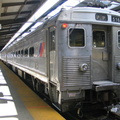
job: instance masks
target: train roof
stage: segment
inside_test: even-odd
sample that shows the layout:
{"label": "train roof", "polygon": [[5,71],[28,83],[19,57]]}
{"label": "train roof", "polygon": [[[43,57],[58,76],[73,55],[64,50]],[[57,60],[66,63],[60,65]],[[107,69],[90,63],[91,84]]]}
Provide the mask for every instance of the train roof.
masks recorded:
{"label": "train roof", "polygon": [[120,26],[120,13],[116,12],[112,10],[110,10],[107,8],[102,8],[86,7],[76,7],[72,8],[68,10],[63,10],[63,13],[62,11],[58,18],[59,21],[68,21],[72,22],[73,21],[85,23],[98,24],[104,24],[115,25]]}

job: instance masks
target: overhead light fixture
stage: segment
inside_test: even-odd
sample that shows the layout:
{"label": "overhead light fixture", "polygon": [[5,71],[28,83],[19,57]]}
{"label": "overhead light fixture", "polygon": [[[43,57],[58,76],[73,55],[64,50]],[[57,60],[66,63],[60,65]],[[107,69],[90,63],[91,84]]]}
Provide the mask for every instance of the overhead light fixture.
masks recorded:
{"label": "overhead light fixture", "polygon": [[62,8],[69,9],[75,6],[81,2],[83,0],[73,0],[75,1],[71,0],[67,0],[65,3],[57,7],[58,8],[54,10],[46,16],[48,16],[48,18],[53,16],[59,12],[60,12],[60,11]]}

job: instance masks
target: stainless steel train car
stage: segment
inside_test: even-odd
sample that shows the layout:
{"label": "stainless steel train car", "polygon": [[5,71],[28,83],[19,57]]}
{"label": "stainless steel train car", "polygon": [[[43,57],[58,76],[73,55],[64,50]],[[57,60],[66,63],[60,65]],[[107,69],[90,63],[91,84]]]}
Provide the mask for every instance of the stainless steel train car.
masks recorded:
{"label": "stainless steel train car", "polygon": [[58,14],[50,19],[46,20],[47,21],[36,29],[36,30],[20,40],[12,43],[7,47],[1,51],[1,59],[11,67],[13,71],[17,72],[20,76],[32,83],[34,90],[39,92],[44,93],[49,96],[52,103],[60,110],[64,112],[72,110],[75,108],[79,108],[82,104],[88,103],[92,105],[97,105],[102,103],[108,105],[114,102],[116,98],[115,92],[120,84],[120,21],[120,14],[111,10],[106,9],[102,8],[80,7],[76,7],[68,10],[63,10]]}

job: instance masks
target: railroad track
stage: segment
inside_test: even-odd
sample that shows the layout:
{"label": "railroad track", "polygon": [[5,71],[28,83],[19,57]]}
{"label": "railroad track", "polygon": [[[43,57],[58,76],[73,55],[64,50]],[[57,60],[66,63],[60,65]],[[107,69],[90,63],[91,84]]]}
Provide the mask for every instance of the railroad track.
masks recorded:
{"label": "railroad track", "polygon": [[84,114],[83,118],[78,117],[75,113],[69,112],[70,113],[66,113],[62,116],[66,118],[66,120],[120,120],[120,116],[118,116],[114,114],[110,113],[107,115],[105,110],[101,110],[103,111],[99,110],[97,111],[92,111]]}
{"label": "railroad track", "polygon": [[40,99],[41,98],[52,107],[58,112],[67,120],[120,120],[120,116],[116,115],[118,114],[109,113],[107,116],[107,112],[104,110],[96,110],[98,111],[95,110],[88,112],[83,113],[83,117],[80,117],[78,116],[76,111],[69,112],[65,113],[62,113],[55,108],[51,103],[49,97],[44,94],[39,93],[34,90],[33,90],[33,86],[30,84],[29,84],[21,78],[25,84],[29,86],[34,92],[39,95]]}

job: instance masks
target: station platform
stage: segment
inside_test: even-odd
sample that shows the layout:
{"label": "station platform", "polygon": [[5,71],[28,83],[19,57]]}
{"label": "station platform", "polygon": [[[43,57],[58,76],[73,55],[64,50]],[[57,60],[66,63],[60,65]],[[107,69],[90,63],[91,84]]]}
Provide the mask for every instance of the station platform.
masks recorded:
{"label": "station platform", "polygon": [[5,65],[0,61],[0,120],[65,120],[65,118],[64,118],[57,112],[46,103],[36,94],[26,85],[24,83],[20,78],[16,75]]}

